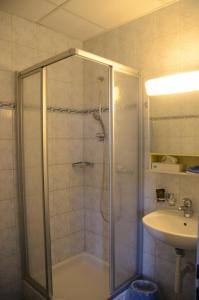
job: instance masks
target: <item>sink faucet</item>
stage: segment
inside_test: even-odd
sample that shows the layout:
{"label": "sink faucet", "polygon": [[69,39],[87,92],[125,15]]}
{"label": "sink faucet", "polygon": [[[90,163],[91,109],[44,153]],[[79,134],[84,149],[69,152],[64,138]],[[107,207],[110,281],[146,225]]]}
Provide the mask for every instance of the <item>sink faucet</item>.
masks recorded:
{"label": "sink faucet", "polygon": [[184,212],[184,217],[189,218],[192,216],[193,212],[192,207],[192,203],[191,199],[187,198],[185,198],[182,200],[182,204],[184,204],[178,208],[179,210]]}

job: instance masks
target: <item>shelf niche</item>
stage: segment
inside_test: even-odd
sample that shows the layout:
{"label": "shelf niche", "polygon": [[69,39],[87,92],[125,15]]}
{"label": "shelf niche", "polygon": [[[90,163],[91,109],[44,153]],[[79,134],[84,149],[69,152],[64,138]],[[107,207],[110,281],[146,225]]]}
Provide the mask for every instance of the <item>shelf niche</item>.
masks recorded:
{"label": "shelf niche", "polygon": [[[195,166],[198,165],[199,167],[199,155],[189,155],[165,153],[166,154],[154,153],[150,153],[149,156],[149,172],[158,173],[168,174],[172,174],[188,176],[198,176],[199,178],[199,174],[195,173],[191,173],[186,172],[186,168],[191,166]],[[177,158],[178,162],[178,164],[182,164],[183,166],[183,170],[178,172],[169,171],[157,170],[152,168],[152,163],[155,162],[161,162],[161,160],[163,156],[173,156]]]}

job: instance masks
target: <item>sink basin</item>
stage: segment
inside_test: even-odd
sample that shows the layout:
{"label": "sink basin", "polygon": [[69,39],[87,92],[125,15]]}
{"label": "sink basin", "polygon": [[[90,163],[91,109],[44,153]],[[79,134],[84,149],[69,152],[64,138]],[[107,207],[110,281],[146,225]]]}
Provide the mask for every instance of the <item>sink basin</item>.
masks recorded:
{"label": "sink basin", "polygon": [[192,250],[196,249],[198,232],[198,219],[194,216],[190,218],[185,218],[182,213],[182,212],[170,210],[159,210],[148,214],[143,217],[143,223],[146,229],[153,237],[158,239],[173,247],[182,249],[187,250]]}

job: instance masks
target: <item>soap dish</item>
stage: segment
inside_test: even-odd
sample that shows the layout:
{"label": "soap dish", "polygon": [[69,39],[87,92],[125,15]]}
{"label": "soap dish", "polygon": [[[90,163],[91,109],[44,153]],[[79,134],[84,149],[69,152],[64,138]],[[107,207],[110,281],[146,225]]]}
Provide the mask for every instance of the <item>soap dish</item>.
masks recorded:
{"label": "soap dish", "polygon": [[72,163],[72,167],[76,168],[80,168],[93,167],[94,165],[94,163],[86,161],[80,161],[78,162]]}

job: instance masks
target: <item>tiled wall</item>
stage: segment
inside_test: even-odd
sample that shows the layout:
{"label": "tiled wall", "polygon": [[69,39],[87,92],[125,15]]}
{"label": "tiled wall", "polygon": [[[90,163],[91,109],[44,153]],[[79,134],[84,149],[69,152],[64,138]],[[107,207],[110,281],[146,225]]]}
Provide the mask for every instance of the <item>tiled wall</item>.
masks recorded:
{"label": "tiled wall", "polygon": [[[83,170],[79,168],[74,170],[71,163],[83,161],[83,115],[74,113],[48,112],[48,149],[49,177],[49,189],[50,201],[51,223],[52,257],[53,263],[57,263],[69,257],[84,251],[84,200],[83,177]],[[54,64],[47,67],[47,105],[52,107],[82,109],[83,107],[83,61],[79,58],[74,57]]]}
{"label": "tiled wall", "polygon": [[25,207],[26,211],[27,233],[27,247],[29,255],[29,268],[31,276],[43,284],[45,284],[45,265],[44,242],[44,235],[42,205],[42,178],[41,167],[42,163],[41,142],[41,116],[40,112],[41,98],[41,93],[40,74],[36,73],[29,77],[23,79],[23,95],[24,103],[23,122],[24,164],[24,172],[26,180],[25,179],[24,187],[26,198],[26,203]]}
{"label": "tiled wall", "polygon": [[[82,252],[87,251],[102,258],[107,260],[108,254],[108,224],[102,221],[99,206],[102,188],[102,167],[103,151],[106,150],[104,160],[107,174],[107,138],[104,142],[98,142],[96,138],[96,133],[101,131],[99,124],[93,117],[92,113],[83,114],[77,113],[72,113],[48,112],[49,179],[51,222],[52,256],[54,264]],[[60,62],[50,66],[47,69],[48,78],[47,83],[47,94],[48,106],[78,109],[79,110],[84,109],[98,108],[101,101],[103,106],[108,107],[108,69],[103,66],[74,57]],[[93,167],[89,167],[85,169],[71,167],[73,163],[81,161],[87,161],[93,163]],[[108,204],[107,199],[107,176],[105,173],[104,183],[104,203]],[[103,119],[106,125],[106,133],[108,137],[108,112],[103,113]],[[98,77],[103,75],[104,79],[101,84]]]}
{"label": "tiled wall", "polygon": [[[11,110],[0,110],[0,203],[0,299],[5,300],[12,300],[20,299],[20,277],[21,275],[20,266],[18,228],[18,217],[16,195],[16,170],[15,147],[15,113]],[[56,33],[43,27],[5,13],[0,11],[0,102],[15,102],[14,71],[19,71],[40,61],[67,49],[71,47],[82,47],[79,41],[68,38],[62,34]]]}
{"label": "tiled wall", "polygon": [[[149,78],[178,71],[197,69],[199,65],[199,41],[198,37],[199,31],[199,4],[197,0],[181,0],[180,2],[100,36],[85,43],[85,48],[95,53],[134,67],[143,72],[143,80]],[[17,217],[16,190],[14,132],[14,111],[0,111],[0,152],[1,156],[0,165],[0,188],[1,192],[0,199],[0,229],[1,233],[0,254],[0,299],[18,299],[20,294],[20,268]],[[1,85],[0,96],[0,101],[7,102],[14,102],[14,71],[23,69],[39,61],[71,47],[82,47],[79,42],[35,24],[0,12],[0,81]],[[157,280],[167,298],[172,299],[173,295],[173,276],[166,276],[174,273],[174,252],[171,248],[153,240],[146,232],[144,238],[144,273],[147,277]],[[155,187],[164,187],[176,193],[179,201],[183,196],[188,196],[193,200],[195,208],[197,207],[199,189],[196,178],[187,178],[168,175],[150,175],[145,173],[145,195],[144,200],[145,212],[151,211],[157,207],[155,200]],[[185,299],[192,299],[194,276],[188,275],[185,279]],[[52,201],[60,200],[66,191],[65,182],[64,186],[52,187]],[[57,228],[61,219],[61,214],[65,213],[63,208],[62,213],[52,211],[53,219],[58,215]],[[145,138],[145,150],[146,154],[145,167],[147,168],[148,137],[146,133]],[[189,253],[186,258],[194,260],[194,253]],[[81,195],[81,185],[73,189]],[[57,142],[61,143],[65,136],[59,136]],[[53,162],[56,166],[56,172],[58,169],[59,162]],[[145,122],[147,114],[147,105],[145,105]],[[61,235],[60,239],[64,245],[65,239]],[[58,260],[62,258],[62,253],[58,254]],[[60,80],[59,90],[63,87]],[[56,118],[55,125],[61,117]],[[148,100],[144,96],[144,103]],[[52,140],[56,137],[52,135]],[[66,187],[70,190],[70,186]]]}
{"label": "tiled wall", "polygon": [[[95,164],[92,168],[85,169],[84,175],[85,218],[85,249],[90,253],[104,260],[108,260],[108,252],[109,248],[108,241],[108,235],[109,225],[102,217],[100,211],[104,212],[105,219],[109,221],[108,212],[108,165],[108,137],[109,133],[108,122],[108,111],[102,113],[102,117],[105,127],[105,141],[99,141],[96,136],[97,133],[102,133],[102,129],[99,122],[95,120],[92,114],[88,114],[84,116],[84,151],[83,156],[85,161],[89,161]],[[100,106],[109,108],[108,89],[108,68],[102,65],[92,62],[85,61],[84,66],[84,104],[85,108],[93,107],[98,109]]]}
{"label": "tiled wall", "polygon": [[119,72],[115,72],[115,85],[118,91],[118,95],[114,103],[114,153],[115,161],[114,165],[115,173],[115,187],[114,196],[115,216],[115,254],[116,285],[120,285],[127,279],[136,273],[137,261],[137,225],[138,191],[138,106],[139,100],[138,96],[139,84],[138,78],[124,74]]}
{"label": "tiled wall", "polygon": [[1,157],[0,168],[0,215],[1,213],[0,222],[0,233],[1,237],[0,248],[0,298],[5,299],[12,299],[13,294],[17,297],[19,291],[20,265],[18,235],[17,211],[16,188],[15,184],[16,180],[15,159],[14,121],[15,115],[14,111],[10,110],[2,111],[0,113],[0,153]]}
{"label": "tiled wall", "polygon": [[[119,62],[136,68],[142,72],[143,81],[154,77],[177,72],[198,69],[199,65],[199,41],[198,37],[199,33],[199,2],[196,0],[182,0],[177,3],[168,7],[153,13],[105,34],[87,41],[84,45],[85,49],[92,52]],[[144,238],[143,272],[145,276],[155,280],[159,283],[163,296],[167,299],[173,299],[173,289],[175,262],[175,254],[172,248],[154,240],[145,231]],[[145,172],[145,180],[144,209],[146,213],[157,208],[162,208],[155,202],[155,190],[158,186],[166,188],[170,191],[176,193],[179,205],[181,199],[186,196],[192,198],[194,205],[194,210],[198,210],[198,196],[199,192],[198,179],[196,178],[175,176],[171,175],[153,175]],[[184,294],[183,299],[189,300],[194,299],[194,274],[184,277]],[[145,150],[145,171],[148,167],[148,142],[147,117],[148,113],[147,100],[143,86],[145,134],[144,144]],[[195,261],[195,252],[187,253],[185,260]]]}

